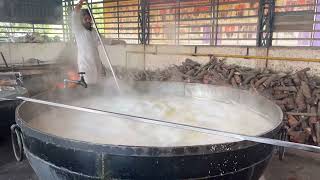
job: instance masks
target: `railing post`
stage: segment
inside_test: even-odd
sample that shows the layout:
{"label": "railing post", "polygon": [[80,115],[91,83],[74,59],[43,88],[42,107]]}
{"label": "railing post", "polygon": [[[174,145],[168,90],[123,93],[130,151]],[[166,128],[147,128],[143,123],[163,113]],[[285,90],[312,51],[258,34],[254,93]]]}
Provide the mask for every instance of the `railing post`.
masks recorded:
{"label": "railing post", "polygon": [[150,19],[149,12],[149,5],[148,0],[140,0],[139,3],[138,21],[139,27],[139,43],[142,44],[149,44],[149,33],[150,27],[149,29],[150,24],[149,19]]}
{"label": "railing post", "polygon": [[256,45],[259,47],[268,47],[272,46],[273,32],[274,23],[275,9],[275,0],[260,0],[259,3],[258,18],[257,37],[257,41]]}

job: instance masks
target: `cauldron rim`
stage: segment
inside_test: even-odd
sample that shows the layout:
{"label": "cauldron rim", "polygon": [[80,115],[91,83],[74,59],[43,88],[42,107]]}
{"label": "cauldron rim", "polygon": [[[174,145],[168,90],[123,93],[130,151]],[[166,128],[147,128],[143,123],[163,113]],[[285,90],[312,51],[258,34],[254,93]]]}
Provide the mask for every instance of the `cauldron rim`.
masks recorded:
{"label": "cauldron rim", "polygon": [[[245,141],[239,141],[216,144],[188,145],[190,146],[144,146],[124,145],[106,144],[102,144],[78,140],[63,137],[44,132],[30,126],[21,117],[19,111],[22,106],[28,102],[22,102],[16,109],[16,122],[21,128],[24,135],[25,136],[36,138],[47,143],[50,143],[67,148],[71,148],[99,152],[116,155],[135,156],[153,156],[163,157],[193,155],[219,153],[224,152],[228,152],[240,149],[248,148],[261,143],[257,143]],[[269,137],[271,138],[275,136],[282,126],[282,119],[279,123],[274,126],[274,128],[266,132],[262,133],[257,136],[264,137]],[[280,107],[276,106],[280,113],[281,118],[284,117]],[[274,104],[273,102],[266,98],[261,96],[261,97],[270,102]],[[197,84],[195,83],[182,83],[185,84]],[[168,83],[178,83],[176,82],[165,82]],[[221,87],[220,85],[215,87]],[[243,89],[238,91],[244,91]]]}
{"label": "cauldron rim", "polygon": [[[19,90],[13,90],[16,92],[7,96],[1,97],[4,98],[3,100],[1,99],[0,98],[0,102],[3,101],[12,101],[12,99],[14,99],[18,96],[28,96],[29,94],[28,95],[28,90],[24,87],[18,86],[14,87],[18,89]],[[4,99],[8,99],[9,100],[6,100]],[[19,101],[18,98],[17,100]]]}

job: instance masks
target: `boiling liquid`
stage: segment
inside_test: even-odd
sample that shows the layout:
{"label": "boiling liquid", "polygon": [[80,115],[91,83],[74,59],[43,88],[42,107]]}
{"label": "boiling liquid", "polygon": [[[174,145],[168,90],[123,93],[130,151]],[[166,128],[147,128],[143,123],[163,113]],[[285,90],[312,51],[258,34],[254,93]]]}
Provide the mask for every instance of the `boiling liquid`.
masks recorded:
{"label": "boiling liquid", "polygon": [[[94,97],[73,102],[72,105],[92,108],[157,119],[208,128],[247,135],[256,136],[272,130],[274,126],[268,116],[260,114],[245,105],[227,101],[219,101],[199,99],[189,97],[167,96],[160,97],[148,95],[140,96],[105,97]],[[29,121],[30,126],[50,134],[66,138],[100,144],[128,145],[133,146],[156,146],[160,147],[167,146],[188,146],[195,145],[214,144],[239,141],[235,139],[191,131],[137,122],[122,118],[114,117],[58,108],[51,108],[53,109]]]}

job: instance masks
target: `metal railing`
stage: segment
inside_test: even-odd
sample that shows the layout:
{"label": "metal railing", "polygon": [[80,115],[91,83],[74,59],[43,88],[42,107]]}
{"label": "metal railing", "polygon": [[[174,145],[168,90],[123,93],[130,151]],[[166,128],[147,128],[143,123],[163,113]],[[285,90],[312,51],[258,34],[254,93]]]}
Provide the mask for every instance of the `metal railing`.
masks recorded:
{"label": "metal railing", "polygon": [[298,1],[288,1],[285,3],[282,1],[275,1],[275,16],[273,38],[273,45],[276,46],[320,46],[320,12],[319,14],[320,7],[320,3],[318,3],[318,0],[305,0],[304,3],[298,3]]}
{"label": "metal railing", "polygon": [[[272,34],[271,39],[273,46],[320,46],[320,3],[316,0],[306,0],[302,1],[294,0],[89,0],[89,2],[101,33],[105,37],[125,40],[129,43],[134,44],[142,43],[141,37],[148,38],[143,40],[144,43],[157,44],[196,45],[231,46],[256,46],[259,33],[263,35],[266,31],[258,25],[263,18],[259,17],[259,10],[262,2],[274,1],[274,13],[272,13],[272,28],[267,32]],[[0,23],[0,41],[12,41],[13,37],[23,36],[28,33],[37,33],[41,36],[54,40],[68,41],[73,39],[70,24],[70,16],[76,1],[72,0],[63,0],[63,24],[57,25],[22,24],[12,23]],[[149,7],[141,8],[142,5]]]}
{"label": "metal railing", "polygon": [[36,24],[14,23],[1,23],[0,21],[0,42],[36,42],[43,41],[47,42],[56,41],[63,41],[64,39],[64,35],[62,25],[50,25]]}

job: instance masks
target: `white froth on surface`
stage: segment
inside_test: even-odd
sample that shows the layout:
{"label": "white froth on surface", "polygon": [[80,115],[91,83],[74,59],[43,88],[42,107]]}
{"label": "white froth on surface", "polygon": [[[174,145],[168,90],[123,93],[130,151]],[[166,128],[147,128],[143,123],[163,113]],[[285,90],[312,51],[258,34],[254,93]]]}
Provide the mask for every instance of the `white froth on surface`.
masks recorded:
{"label": "white froth on surface", "polygon": [[[268,117],[259,113],[244,105],[229,101],[224,102],[211,100],[210,101],[188,97],[168,96],[153,96],[149,95],[137,96],[116,96],[111,98],[95,97],[76,101],[72,103],[74,105],[134,115],[197,126],[219,130],[247,135],[256,136],[272,130],[274,126]],[[212,144],[231,142],[238,140],[186,130],[184,130],[136,122],[109,116],[69,110],[53,107],[51,111],[42,113],[41,115],[29,121],[29,125],[41,131],[54,135],[70,139],[100,144],[128,145],[133,146],[156,146],[160,147],[169,146],[186,146]]]}

